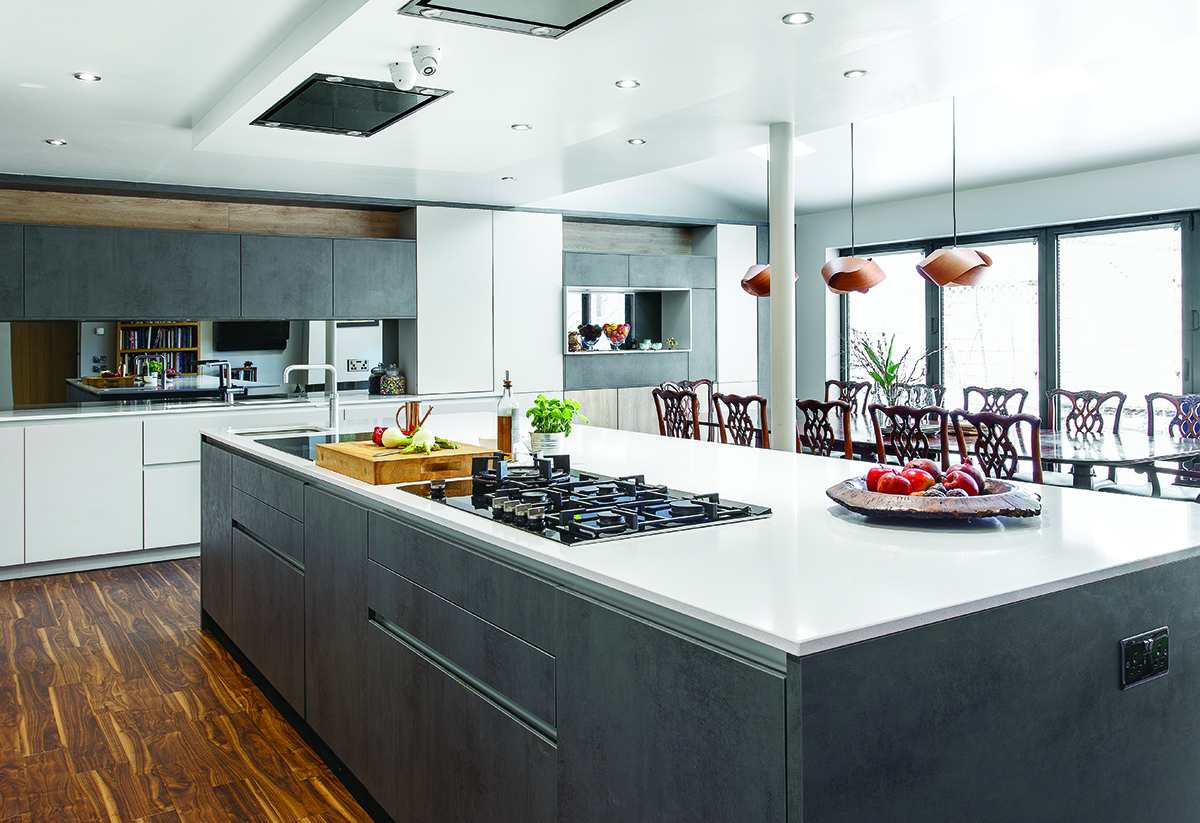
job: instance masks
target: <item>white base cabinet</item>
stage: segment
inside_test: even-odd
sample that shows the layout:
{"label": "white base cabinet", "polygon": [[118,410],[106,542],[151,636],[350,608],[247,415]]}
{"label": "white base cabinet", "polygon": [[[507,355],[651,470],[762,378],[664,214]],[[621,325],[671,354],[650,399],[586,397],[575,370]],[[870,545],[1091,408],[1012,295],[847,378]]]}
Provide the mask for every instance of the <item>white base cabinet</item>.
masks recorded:
{"label": "white base cabinet", "polygon": [[0,567],[24,563],[24,487],[23,483],[24,451],[24,431],[20,429],[0,429],[0,466],[4,467],[0,472]]}
{"label": "white base cabinet", "polygon": [[25,563],[138,550],[143,547],[142,470],[142,421],[136,418],[26,427],[25,432]]}
{"label": "white base cabinet", "polygon": [[200,462],[150,466],[144,467],[144,548],[148,549],[195,544],[200,542]]}

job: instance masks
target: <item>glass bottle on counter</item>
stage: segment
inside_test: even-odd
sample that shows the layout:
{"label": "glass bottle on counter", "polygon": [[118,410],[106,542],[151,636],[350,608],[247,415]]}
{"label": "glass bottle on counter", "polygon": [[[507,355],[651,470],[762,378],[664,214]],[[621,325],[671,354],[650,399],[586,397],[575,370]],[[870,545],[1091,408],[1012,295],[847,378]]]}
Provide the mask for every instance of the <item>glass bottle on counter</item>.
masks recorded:
{"label": "glass bottle on counter", "polygon": [[503,393],[497,408],[497,449],[510,456],[515,455],[514,448],[515,444],[519,443],[519,407],[512,395],[512,384],[509,378],[509,373],[506,369],[503,385]]}

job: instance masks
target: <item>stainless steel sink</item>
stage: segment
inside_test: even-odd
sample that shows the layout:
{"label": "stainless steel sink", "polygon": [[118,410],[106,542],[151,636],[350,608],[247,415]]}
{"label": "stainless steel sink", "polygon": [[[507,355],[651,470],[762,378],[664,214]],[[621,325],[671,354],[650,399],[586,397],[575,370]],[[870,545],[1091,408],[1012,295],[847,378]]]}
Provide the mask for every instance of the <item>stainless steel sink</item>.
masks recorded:
{"label": "stainless steel sink", "polygon": [[316,426],[300,426],[300,427],[234,432],[237,436],[258,437],[276,435],[290,435],[319,433],[331,431],[328,428]]}

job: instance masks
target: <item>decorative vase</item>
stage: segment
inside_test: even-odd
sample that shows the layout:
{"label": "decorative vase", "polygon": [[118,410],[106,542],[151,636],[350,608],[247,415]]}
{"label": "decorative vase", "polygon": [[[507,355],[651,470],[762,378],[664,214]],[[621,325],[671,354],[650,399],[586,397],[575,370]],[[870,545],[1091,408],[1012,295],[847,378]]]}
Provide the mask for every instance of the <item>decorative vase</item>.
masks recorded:
{"label": "decorative vase", "polygon": [[541,432],[531,432],[530,448],[532,452],[544,454],[562,454],[565,444],[566,435],[562,432],[545,433]]}

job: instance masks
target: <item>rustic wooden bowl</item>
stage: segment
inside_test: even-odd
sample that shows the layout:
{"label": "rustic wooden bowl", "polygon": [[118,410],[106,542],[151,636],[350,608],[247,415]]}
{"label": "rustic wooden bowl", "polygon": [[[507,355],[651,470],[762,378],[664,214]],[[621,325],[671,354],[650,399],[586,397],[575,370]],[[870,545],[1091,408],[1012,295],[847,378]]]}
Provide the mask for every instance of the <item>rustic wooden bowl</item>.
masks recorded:
{"label": "rustic wooden bowl", "polygon": [[1031,494],[1006,481],[993,479],[986,480],[984,493],[978,496],[962,498],[938,498],[895,495],[867,491],[865,476],[844,481],[829,488],[826,494],[845,509],[870,517],[893,517],[927,519],[967,519],[999,516],[1012,517],[1031,517],[1039,515],[1041,510],[1040,497]]}

